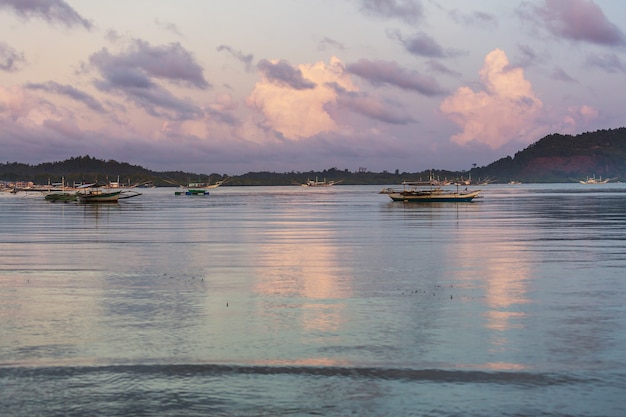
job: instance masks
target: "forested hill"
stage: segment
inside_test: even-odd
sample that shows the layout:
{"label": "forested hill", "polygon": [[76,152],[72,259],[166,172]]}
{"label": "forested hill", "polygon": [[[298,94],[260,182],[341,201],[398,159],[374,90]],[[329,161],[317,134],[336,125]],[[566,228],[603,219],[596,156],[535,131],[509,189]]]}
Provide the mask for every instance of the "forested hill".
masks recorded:
{"label": "forested hill", "polygon": [[[570,182],[573,178],[582,179],[593,176],[626,181],[626,127],[616,129],[602,130],[575,135],[550,134],[510,157],[503,158],[486,166],[472,168],[470,172],[458,172],[436,169],[410,173],[402,172],[354,172],[332,168],[320,171],[276,173],[272,172],[252,172],[229,179],[228,185],[286,185],[302,183],[309,179],[340,181],[344,184],[397,184],[402,181],[421,180],[427,179],[429,175],[442,179],[471,178],[475,180],[489,179],[499,183],[517,180],[525,182]],[[226,179],[226,174],[199,174],[180,171],[157,172],[123,162],[100,160],[87,155],[56,162],[44,163],[34,166],[16,162],[0,163],[0,181],[32,181],[37,184],[60,181],[62,177],[67,182],[117,181],[118,176],[122,184],[136,184],[148,181],[160,186],[198,182],[212,183]]]}
{"label": "forested hill", "polygon": [[472,178],[494,178],[499,181],[518,180],[526,182],[567,182],[574,178],[582,179],[593,176],[626,180],[626,127],[615,129],[601,130],[581,134],[574,136],[570,135],[552,134],[543,138],[511,157],[503,158],[484,167],[472,169]]}
{"label": "forested hill", "polygon": [[34,165],[29,165],[16,162],[12,163],[0,164],[0,180],[9,181],[32,181],[37,184],[46,184],[50,182],[57,182],[64,178],[66,183],[83,182],[100,182],[117,181],[118,177],[123,185],[135,185],[140,183],[151,182],[157,185],[165,186],[179,184],[186,184],[192,182],[214,182],[222,180],[226,177],[219,174],[200,174],[178,171],[158,172],[124,162],[112,160],[106,161],[87,156],[73,157],[64,161],[51,162]]}

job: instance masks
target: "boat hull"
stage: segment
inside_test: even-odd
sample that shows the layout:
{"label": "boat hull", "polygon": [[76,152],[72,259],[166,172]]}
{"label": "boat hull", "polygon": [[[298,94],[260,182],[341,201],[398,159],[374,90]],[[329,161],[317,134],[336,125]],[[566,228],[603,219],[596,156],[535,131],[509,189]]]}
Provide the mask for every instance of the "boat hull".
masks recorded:
{"label": "boat hull", "polygon": [[46,194],[44,198],[45,198],[46,201],[55,202],[65,202],[76,201],[78,196],[74,193],[58,193],[54,192],[52,193]]}

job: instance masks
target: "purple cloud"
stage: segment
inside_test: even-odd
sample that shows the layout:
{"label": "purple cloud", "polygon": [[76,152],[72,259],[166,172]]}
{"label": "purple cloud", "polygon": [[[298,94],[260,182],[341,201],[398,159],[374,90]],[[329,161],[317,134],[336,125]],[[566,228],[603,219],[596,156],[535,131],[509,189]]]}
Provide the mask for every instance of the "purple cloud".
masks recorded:
{"label": "purple cloud", "polygon": [[523,19],[545,27],[549,32],[558,37],[576,41],[581,41],[610,46],[621,46],[626,45],[626,38],[623,32],[606,18],[601,8],[592,1],[588,0],[544,0],[542,5],[536,5],[527,1],[522,2],[517,14]]}
{"label": "purple cloud", "polygon": [[562,68],[557,66],[553,70],[551,74],[551,78],[555,80],[567,82],[578,82],[568,74]]}
{"label": "purple cloud", "polygon": [[24,55],[5,43],[0,42],[0,70],[8,72],[18,71],[20,65],[25,62]]}
{"label": "purple cloud", "polygon": [[341,43],[333,39],[326,37],[325,37],[319,42],[318,46],[318,50],[322,51],[327,49],[328,48],[334,48],[343,51],[347,48]]}
{"label": "purple cloud", "polygon": [[90,56],[90,61],[100,69],[116,67],[123,69],[131,69],[140,73],[145,77],[156,77],[176,84],[203,89],[209,88],[210,84],[204,79],[203,69],[189,52],[178,43],[161,46],[151,46],[147,41],[135,40],[129,49],[118,55],[112,55],[105,49]]}
{"label": "purple cloud", "polygon": [[236,59],[241,62],[245,65],[246,70],[250,70],[254,57],[251,53],[246,55],[241,52],[241,51],[233,49],[233,48],[227,45],[221,45],[217,47],[217,51],[225,51],[229,53]]}
{"label": "purple cloud", "polygon": [[538,53],[532,48],[528,45],[524,44],[517,44],[518,56],[514,65],[526,68],[530,67],[535,64],[540,64],[545,62],[546,58]]}
{"label": "purple cloud", "polygon": [[611,53],[609,54],[591,54],[587,56],[586,63],[587,66],[593,68],[598,68],[605,71],[609,73],[626,73],[626,66],[624,65],[616,54]]}
{"label": "purple cloud", "polygon": [[104,109],[98,100],[97,100],[90,95],[73,87],[70,85],[63,85],[53,81],[49,81],[46,83],[28,83],[23,87],[32,90],[41,90],[69,97],[84,104],[91,109],[100,112],[104,112]]}
{"label": "purple cloud", "polygon": [[368,81],[373,85],[377,86],[382,85],[391,85],[400,88],[418,92],[427,96],[436,96],[447,92],[440,86],[434,78],[422,75],[415,71],[409,71],[400,67],[396,62],[390,61],[371,61],[362,59],[357,62],[347,66],[347,71]]}
{"label": "purple cloud", "polygon": [[99,72],[103,78],[95,81],[96,87],[103,91],[123,95],[151,114],[161,117],[165,116],[164,112],[169,113],[168,117],[179,119],[192,119],[198,117],[203,113],[198,107],[187,101],[178,99],[165,89],[153,81],[152,78],[162,79],[175,84],[204,90],[211,85],[203,78],[203,68],[195,62],[193,56],[177,43],[164,46],[151,46],[146,41],[136,40],[128,50],[116,55],[112,54],[105,48],[89,57],[90,62]]}
{"label": "purple cloud", "polygon": [[440,58],[456,56],[461,52],[448,49],[448,50],[445,49],[440,45],[430,36],[423,32],[419,32],[407,38],[405,38],[400,32],[396,31],[388,36],[397,38],[407,51],[414,55],[433,58]]}
{"label": "purple cloud", "polygon": [[458,23],[481,28],[490,27],[497,27],[498,23],[497,18],[493,15],[485,12],[475,11],[471,13],[462,13],[456,10],[453,10],[448,13],[452,19]]}
{"label": "purple cloud", "polygon": [[446,75],[458,78],[462,75],[460,72],[452,70],[440,62],[435,60],[428,60],[426,64],[430,72]]}
{"label": "purple cloud", "polygon": [[63,0],[0,0],[0,8],[10,9],[18,15],[26,19],[33,17],[41,18],[50,23],[59,22],[69,27],[78,25],[83,27],[88,30],[92,27],[92,23],[81,16],[70,6]]}
{"label": "purple cloud", "polygon": [[267,79],[277,84],[287,86],[297,90],[312,89],[316,87],[316,83],[304,78],[302,72],[298,69],[291,66],[287,61],[281,60],[276,63],[273,63],[263,58],[257,65],[259,71],[264,74]]}
{"label": "purple cloud", "polygon": [[33,90],[41,90],[57,94],[66,96],[83,103],[94,111],[100,112],[104,112],[104,109],[98,100],[97,100],[90,95],[71,86],[67,85],[62,85],[53,81],[50,81],[46,83],[29,83],[24,86],[25,88]]}
{"label": "purple cloud", "polygon": [[367,14],[388,18],[397,18],[411,24],[415,23],[421,19],[423,15],[423,8],[421,2],[416,0],[361,0],[361,9]]}
{"label": "purple cloud", "polygon": [[347,92],[339,95],[338,100],[339,105],[368,118],[384,122],[390,124],[405,125],[416,121],[402,109],[394,108],[368,96],[361,94],[351,92]]}

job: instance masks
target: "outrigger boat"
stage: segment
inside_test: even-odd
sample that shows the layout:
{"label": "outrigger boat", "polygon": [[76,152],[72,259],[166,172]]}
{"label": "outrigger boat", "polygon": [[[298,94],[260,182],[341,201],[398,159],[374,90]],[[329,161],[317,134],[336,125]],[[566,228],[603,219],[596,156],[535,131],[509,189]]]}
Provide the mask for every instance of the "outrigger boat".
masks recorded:
{"label": "outrigger boat", "polygon": [[401,191],[394,190],[387,193],[393,201],[412,202],[423,202],[427,203],[436,202],[470,202],[480,194],[481,190],[471,191],[459,191],[457,186],[457,191],[449,190],[445,190],[439,187],[424,189],[418,187],[424,186],[424,183],[418,183],[404,182],[405,188]]}
{"label": "outrigger boat", "polygon": [[591,184],[605,184],[611,181],[613,179],[608,178],[602,179],[602,176],[598,179],[596,179],[595,174],[593,177],[589,177],[588,176],[586,180],[578,180],[580,184],[588,185]]}
{"label": "outrigger boat", "polygon": [[205,189],[188,189],[185,191],[175,191],[175,195],[188,195],[192,196],[205,195],[209,195],[209,191]]}
{"label": "outrigger boat", "polygon": [[214,189],[219,187],[225,183],[229,180],[230,180],[230,177],[226,177],[224,180],[218,181],[214,183],[191,183],[187,186],[191,189]]}
{"label": "outrigger boat", "polygon": [[96,184],[85,184],[80,187],[76,194],[79,203],[116,203],[121,199],[132,198],[141,195],[141,193],[134,191],[128,191],[118,190],[112,191],[107,188],[103,188]]}
{"label": "outrigger boat", "polygon": [[47,194],[44,197],[46,201],[55,202],[66,202],[76,201],[77,199],[77,195],[74,191],[74,193],[64,192],[51,192]]}
{"label": "outrigger boat", "polygon": [[308,180],[304,183],[300,184],[301,186],[306,187],[329,187],[339,183],[343,181],[342,180],[336,181],[328,181],[325,179],[322,181],[318,181],[318,178],[316,177],[315,181],[307,179]]}
{"label": "outrigger boat", "polygon": [[227,182],[231,177],[225,177],[224,180],[218,181],[214,183],[200,183],[202,182],[194,183],[189,183],[186,187],[173,181],[169,180],[164,181],[174,185],[175,185],[186,190],[175,191],[175,195],[184,195],[195,196],[202,195],[202,196],[210,194],[208,189],[214,189],[219,187]]}
{"label": "outrigger boat", "polygon": [[51,202],[65,202],[76,201],[77,197],[76,192],[68,192],[68,190],[65,186],[65,182],[64,177],[60,183],[52,183],[48,193],[45,194],[44,199]]}

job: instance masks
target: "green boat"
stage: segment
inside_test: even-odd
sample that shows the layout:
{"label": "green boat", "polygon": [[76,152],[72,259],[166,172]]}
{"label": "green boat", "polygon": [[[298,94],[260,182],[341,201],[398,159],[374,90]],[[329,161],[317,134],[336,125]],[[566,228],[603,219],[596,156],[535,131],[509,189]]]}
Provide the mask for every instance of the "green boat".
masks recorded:
{"label": "green boat", "polygon": [[78,199],[78,203],[118,203],[122,190],[111,191],[109,190],[104,190],[94,184],[87,184],[82,186],[76,194]]}
{"label": "green boat", "polygon": [[77,197],[76,193],[60,192],[53,192],[46,194],[45,197],[44,197],[46,201],[55,202],[65,202],[65,203],[78,200],[77,199]]}

